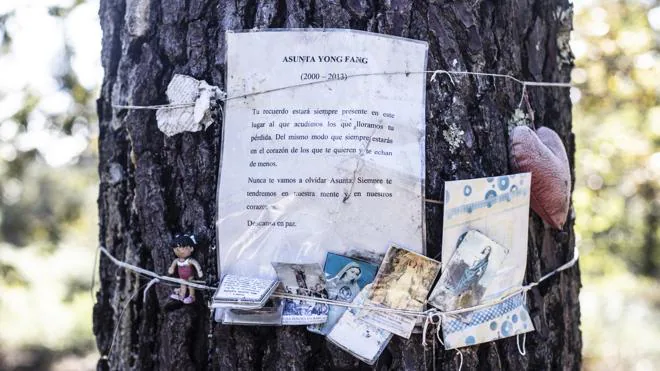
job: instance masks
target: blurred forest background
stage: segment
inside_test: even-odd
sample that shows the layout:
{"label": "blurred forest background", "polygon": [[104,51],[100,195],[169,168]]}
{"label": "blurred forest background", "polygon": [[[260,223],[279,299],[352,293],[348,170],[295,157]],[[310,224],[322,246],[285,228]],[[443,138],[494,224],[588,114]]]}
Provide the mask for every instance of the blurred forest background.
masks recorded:
{"label": "blurred forest background", "polygon": [[[98,0],[1,0],[0,11],[0,370],[70,370],[93,369],[97,358],[92,332],[92,274],[97,242],[97,125],[94,105],[101,79]],[[660,0],[575,0],[574,5],[574,30],[571,41],[576,66],[573,72],[574,131],[577,137],[575,206],[584,286],[581,293],[584,366],[585,370],[660,370],[660,93]]]}

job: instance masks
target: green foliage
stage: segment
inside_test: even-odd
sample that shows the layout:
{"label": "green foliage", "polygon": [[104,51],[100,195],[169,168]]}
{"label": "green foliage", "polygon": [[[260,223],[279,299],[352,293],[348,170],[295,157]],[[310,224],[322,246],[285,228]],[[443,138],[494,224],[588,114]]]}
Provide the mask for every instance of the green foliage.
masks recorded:
{"label": "green foliage", "polygon": [[660,334],[660,297],[657,293],[657,281],[660,275],[660,98],[660,3],[656,1],[632,1],[600,0],[576,2],[572,48],[577,60],[572,79],[579,89],[573,91],[576,103],[573,113],[574,131],[576,135],[576,188],[572,197],[577,217],[576,228],[582,253],[580,263],[584,285],[580,297],[582,317],[584,368],[588,370],[602,370],[651,369],[660,362],[660,350],[657,339]]}
{"label": "green foliage", "polygon": [[[48,1],[53,6],[15,3],[14,8],[3,14],[3,10],[13,6],[0,6],[0,69],[15,71],[11,74],[0,72],[0,277],[0,353],[20,354],[17,366],[0,354],[0,368],[25,367],[29,369],[48,369],[60,359],[72,353],[83,355],[94,351],[91,318],[92,299],[89,294],[97,231],[96,201],[98,185],[96,167],[97,159],[96,146],[97,126],[94,100],[101,75],[97,74],[91,83],[81,75],[79,58],[87,49],[98,50],[76,42],[78,24],[86,20],[97,26],[95,2],[73,1]],[[39,45],[28,45],[32,39],[40,40]],[[48,49],[53,44],[62,46]]]}
{"label": "green foliage", "polygon": [[[579,100],[574,109],[574,128],[577,143],[576,164],[576,188],[573,199],[578,219],[576,229],[580,236],[584,251],[589,251],[584,260],[602,259],[604,252],[617,256],[633,272],[660,278],[660,241],[658,237],[660,212],[660,101],[658,97],[660,76],[660,30],[651,28],[651,9],[660,5],[653,1],[640,2],[603,0],[577,6],[572,46],[576,57],[576,67],[573,73],[573,80],[579,86]],[[586,273],[605,274],[609,271],[595,267]]]}

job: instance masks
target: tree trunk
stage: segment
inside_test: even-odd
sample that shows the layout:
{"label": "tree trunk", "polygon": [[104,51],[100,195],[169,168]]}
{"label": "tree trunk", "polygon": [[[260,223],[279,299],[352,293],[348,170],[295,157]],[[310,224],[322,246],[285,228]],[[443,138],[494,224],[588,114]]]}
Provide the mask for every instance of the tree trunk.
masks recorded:
{"label": "tree trunk", "polygon": [[[103,65],[105,73],[99,104],[100,243],[119,259],[163,274],[173,257],[168,245],[173,233],[191,231],[207,241],[195,254],[205,268],[208,283],[217,283],[215,233],[217,171],[219,163],[221,122],[205,131],[166,137],[157,129],[153,110],[113,110],[111,104],[151,105],[165,103],[165,88],[174,73],[184,73],[223,88],[225,43],[223,31],[258,28],[351,28],[429,41],[429,69],[501,73],[527,80],[569,82],[572,57],[567,41],[573,20],[569,0],[444,1],[440,0],[128,0],[101,0],[100,18],[103,30]],[[162,308],[171,288],[157,284],[144,299],[141,288],[148,280],[114,265],[105,257],[100,257],[100,286],[94,311],[94,331],[100,353],[99,369],[130,370],[279,369],[285,370],[369,368],[351,356],[301,327],[242,327],[214,324],[204,301],[170,312]],[[521,98],[521,86],[510,80],[485,77],[441,77],[427,84],[426,131],[426,197],[441,200],[444,181],[512,173],[508,163],[508,124]],[[464,369],[579,369],[581,364],[581,338],[579,328],[579,270],[576,266],[542,284],[539,295],[530,295],[530,309],[539,314],[538,331],[527,334],[527,356],[519,355],[514,337],[463,349]],[[563,232],[546,231],[539,217],[530,212],[527,281],[535,280],[572,257],[574,241],[572,213]],[[568,89],[527,87],[535,125],[553,128],[565,143],[573,170],[574,139],[571,130],[571,103]],[[395,337],[374,368],[378,369],[431,369],[432,351],[425,352],[418,334],[407,340]],[[428,254],[437,255],[441,248],[442,206],[430,204],[426,206]],[[438,350],[434,361],[437,369],[457,369],[460,360],[456,352]]]}

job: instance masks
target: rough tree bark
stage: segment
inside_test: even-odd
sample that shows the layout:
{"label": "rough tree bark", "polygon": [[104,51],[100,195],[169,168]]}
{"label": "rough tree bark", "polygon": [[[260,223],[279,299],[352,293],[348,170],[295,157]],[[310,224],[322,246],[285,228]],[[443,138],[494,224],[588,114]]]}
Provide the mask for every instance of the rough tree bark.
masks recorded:
{"label": "rough tree bark", "polygon": [[[224,30],[287,27],[352,28],[429,41],[429,68],[502,73],[529,80],[569,81],[572,59],[567,40],[573,18],[568,0],[445,1],[433,0],[101,0],[100,15],[103,31],[102,57],[105,76],[98,105],[100,132],[99,197],[100,243],[120,259],[164,274],[173,255],[167,246],[173,233],[190,230],[207,240],[195,255],[204,264],[209,282],[216,280],[214,230],[221,122],[203,132],[187,133],[168,138],[158,131],[153,111],[111,109],[111,104],[164,104],[166,85],[174,73],[187,74],[222,87],[224,76]],[[231,327],[211,323],[208,310],[202,303],[167,313],[162,307],[171,288],[157,285],[144,301],[140,288],[147,281],[111,264],[108,259],[100,257],[100,286],[94,311],[94,331],[100,353],[99,369],[133,370],[275,369],[282,370],[367,368],[351,356],[301,327]],[[521,87],[512,81],[490,78],[454,77],[455,86],[445,75],[427,85],[426,197],[441,199],[444,181],[509,173],[507,125],[521,97]],[[579,369],[581,364],[578,293],[580,284],[577,266],[547,282],[538,295],[530,297],[531,309],[544,314],[542,330],[527,335],[527,356],[518,355],[515,337],[464,349],[464,369]],[[529,249],[527,280],[534,280],[572,257],[574,214],[561,233],[545,231],[540,219],[530,212]],[[553,128],[565,142],[573,169],[574,138],[571,132],[571,105],[568,89],[528,88],[536,125]],[[407,341],[395,337],[375,367],[379,369],[424,369],[424,349],[418,335]],[[436,256],[441,249],[442,208],[437,205],[426,206],[429,256]],[[458,368],[458,353],[438,351],[435,364],[439,370]]]}

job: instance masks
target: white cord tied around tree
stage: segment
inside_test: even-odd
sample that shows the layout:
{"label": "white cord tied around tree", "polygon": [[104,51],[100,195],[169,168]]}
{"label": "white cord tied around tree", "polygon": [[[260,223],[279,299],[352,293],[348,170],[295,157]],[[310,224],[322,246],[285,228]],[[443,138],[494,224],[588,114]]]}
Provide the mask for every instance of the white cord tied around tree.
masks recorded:
{"label": "white cord tied around tree", "polygon": [[[121,321],[125,312],[133,299],[137,296],[142,288],[146,286],[151,285],[151,281],[149,284],[143,285],[138,288],[132,295],[122,308],[122,309],[117,320],[109,348],[107,354],[102,355],[101,359],[109,359],[114,345],[116,336],[119,330],[120,324],[121,326]],[[146,289],[145,294],[146,296]]]}
{"label": "white cord tied around tree", "polygon": [[153,278],[147,285],[145,288],[143,292],[143,302],[145,302],[147,298],[147,295],[150,288],[154,285],[161,282],[159,278]]}
{"label": "white cord tied around tree", "polygon": [[[433,314],[438,314],[442,316],[460,314],[490,307],[505,301],[521,293],[529,290],[555,274],[567,269],[575,264],[579,257],[577,245],[574,250],[574,256],[570,261],[549,273],[545,275],[539,280],[511,291],[507,294],[495,300],[474,306],[446,311],[440,311],[434,308],[423,311],[404,310],[371,305],[361,305],[328,299],[287,293],[282,291],[275,291],[272,295],[272,297],[297,300],[303,300],[311,302],[364,310],[404,315],[417,317],[428,318]],[[119,260],[110,254],[108,250],[103,247],[99,247],[100,251],[111,260],[114,264],[126,269],[132,270],[139,274],[153,278],[158,279],[160,283],[167,282],[181,285],[185,285],[199,289],[210,291],[217,291],[217,286],[210,286],[177,278],[159,275],[154,272]]]}
{"label": "white cord tied around tree", "polygon": [[114,264],[123,268],[128,269],[142,275],[157,279],[161,281],[174,283],[181,284],[200,289],[206,290],[210,290],[215,291],[218,287],[214,287],[196,283],[181,279],[165,276],[160,275],[154,272],[119,260],[112,255],[106,248],[101,246],[99,248],[102,253],[111,260]]}
{"label": "white cord tied around tree", "polygon": [[[522,334],[522,345],[521,347],[520,339],[521,335],[520,333],[516,335],[516,342],[519,353],[521,356],[525,356],[526,354],[525,342],[526,340],[526,332]],[[522,295],[522,303],[526,303],[528,291],[524,291]]]}
{"label": "white cord tied around tree", "polygon": [[378,72],[347,75],[345,80],[317,80],[259,91],[232,96],[228,95],[218,87],[210,85],[203,81],[197,80],[189,76],[178,74],[174,75],[167,88],[167,96],[170,103],[153,105],[117,104],[111,106],[116,109],[147,110],[157,110],[157,118],[159,129],[169,136],[186,131],[197,131],[207,128],[211,125],[215,117],[211,110],[218,109],[222,112],[222,108],[219,102],[259,95],[287,89],[330,82],[340,82],[357,77],[420,74],[432,74],[430,80],[435,82],[437,75],[444,74],[448,76],[452,85],[456,86],[453,76],[466,76],[489,77],[508,79],[522,85],[522,90],[520,102],[518,106],[520,108],[526,97],[526,90],[528,86],[548,87],[572,87],[572,83],[525,81],[510,75],[494,73],[458,71],[439,70],[388,72]]}
{"label": "white cord tied around tree", "polygon": [[522,334],[522,349],[519,341],[521,334],[517,334],[516,337],[516,341],[518,350],[520,355],[525,356],[526,354],[526,350],[525,346],[526,336],[527,333],[526,332]]}
{"label": "white cord tied around tree", "polygon": [[[311,302],[364,310],[398,314],[402,315],[426,318],[431,318],[433,314],[443,316],[460,314],[490,307],[503,302],[519,294],[530,290],[552,276],[575,265],[579,258],[579,251],[576,245],[574,249],[573,259],[547,274],[537,281],[520,287],[499,298],[489,302],[469,307],[445,311],[441,311],[434,308],[423,311],[404,310],[371,305],[361,305],[328,299],[287,293],[282,291],[275,291],[271,296],[279,298],[299,300],[303,300]],[[160,280],[157,282],[150,282],[150,285],[163,282],[175,283],[181,285],[186,285],[194,288],[211,291],[216,291],[218,287],[206,285],[177,278],[159,275],[152,271],[121,261],[116,258],[105,248],[101,246],[99,250],[115,264],[123,268],[134,271],[139,274]]]}
{"label": "white cord tied around tree", "polygon": [[[428,346],[427,340],[427,336],[428,330],[429,325],[436,326],[435,332],[436,331],[435,335],[442,344],[442,342],[439,333],[440,326],[442,322],[442,314],[438,313],[431,312],[427,316],[424,322],[422,332],[422,344],[424,348],[425,367],[427,367],[426,354],[426,350]],[[436,360],[436,344],[435,339],[436,338],[432,337],[432,362],[433,370],[436,370],[435,358]]]}
{"label": "white cord tied around tree", "polygon": [[[422,346],[427,347],[427,334],[429,326],[435,326],[435,337],[444,345],[440,333],[442,322],[448,315],[459,314],[493,306],[521,293],[523,294],[523,302],[526,302],[527,292],[545,280],[575,265],[579,258],[579,250],[575,245],[572,259],[566,263],[543,276],[538,280],[523,286],[493,301],[467,308],[443,311],[433,308],[423,311],[416,311],[397,309],[371,305],[359,305],[346,302],[294,294],[278,291],[272,294],[273,297],[307,301],[349,308],[364,310],[398,314],[417,317],[425,317],[422,336]],[[140,290],[144,287],[143,300],[145,300],[149,289],[159,283],[181,284],[204,290],[215,291],[217,287],[204,285],[198,283],[161,275],[154,272],[122,261],[116,258],[104,247],[100,246],[98,250],[111,260],[115,265],[152,278],[148,283],[142,286],[134,293],[121,310],[113,335],[108,353],[105,358],[110,355],[119,326],[124,313],[131,301],[136,297]],[[517,339],[518,350],[521,355],[526,355],[525,345],[526,335],[523,334],[522,347]],[[463,367],[463,353],[457,349],[460,359],[459,370]],[[435,339],[433,339],[434,354],[435,352]]]}
{"label": "white cord tied around tree", "polygon": [[[513,81],[521,85],[525,90],[527,86],[569,88],[574,86],[569,82],[541,82],[521,80],[511,75],[494,73],[462,71],[453,71],[438,69],[437,70],[415,71],[382,72],[355,74],[346,76],[347,78],[374,76],[402,75],[421,74],[431,74],[430,81],[436,81],[436,76],[440,74],[446,74],[454,86],[456,85],[453,76],[463,76],[492,77],[506,79]],[[215,100],[225,101],[249,97],[297,87],[306,86],[330,82],[342,82],[342,80],[318,80],[295,84],[232,96],[228,96],[225,92],[214,86],[219,95]],[[163,108],[178,108],[195,106],[196,102],[192,101],[173,104],[145,105],[117,104],[113,104],[112,107],[117,109],[150,110],[155,110]]]}
{"label": "white cord tied around tree", "polygon": [[[448,312],[443,312],[436,311],[432,312],[429,312],[424,322],[422,333],[422,344],[425,348],[428,346],[427,339],[428,326],[435,326],[435,334],[432,338],[432,344],[433,358],[432,363],[434,371],[436,370],[435,360],[436,358],[435,340],[437,339],[440,344],[444,346],[444,342],[442,339],[440,332],[442,327],[442,323],[446,321],[446,317]],[[460,360],[458,371],[461,371],[463,364],[463,354],[461,350],[457,348],[453,349],[458,353]]]}
{"label": "white cord tied around tree", "polygon": [[525,292],[528,291],[534,287],[537,286],[544,281],[558,273],[563,271],[575,265],[579,258],[579,251],[577,246],[575,246],[573,256],[571,260],[566,263],[543,276],[538,280],[534,282],[528,284],[522,287]]}
{"label": "white cord tied around tree", "polygon": [[195,102],[191,102],[189,103],[171,104],[148,105],[144,106],[134,105],[112,105],[113,108],[120,109],[145,110],[157,110],[163,108],[178,108],[193,107],[195,104]]}

